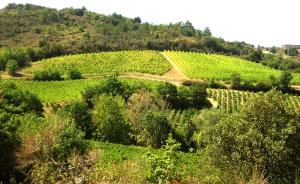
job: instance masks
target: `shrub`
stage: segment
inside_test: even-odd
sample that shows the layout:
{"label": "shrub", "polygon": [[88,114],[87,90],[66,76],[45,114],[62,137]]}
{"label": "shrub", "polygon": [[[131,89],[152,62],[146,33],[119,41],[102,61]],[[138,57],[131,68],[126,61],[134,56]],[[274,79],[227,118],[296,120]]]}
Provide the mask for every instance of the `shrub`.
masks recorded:
{"label": "shrub", "polygon": [[165,144],[169,134],[171,130],[171,127],[166,117],[163,113],[159,112],[147,112],[142,119],[141,124],[141,130],[138,137],[138,142],[143,144],[152,146],[154,148],[159,148],[163,146]]}
{"label": "shrub", "polygon": [[[83,138],[83,134],[80,130],[76,128],[74,123],[66,117],[59,114],[50,114],[45,118],[38,118],[31,116],[24,117],[22,120],[22,124],[19,129],[19,132],[22,144],[17,150],[16,154],[18,163],[17,167],[24,173],[25,173],[29,181],[35,183],[39,182],[46,183],[56,183],[65,179],[69,181],[74,179],[77,175],[78,170],[73,167],[82,167],[76,160],[80,158],[84,158],[86,152],[89,145]],[[85,160],[82,160],[81,164],[85,164]],[[81,172],[85,172],[82,169]]]}
{"label": "shrub", "polygon": [[126,111],[125,116],[126,114],[126,118],[134,131],[135,137],[141,130],[141,120],[146,113],[149,112],[154,112],[161,111],[165,110],[167,106],[166,102],[162,99],[154,96],[149,93],[149,92],[143,90],[136,93],[135,93],[128,99]]}
{"label": "shrub", "polygon": [[129,135],[130,131],[129,126],[126,122],[121,111],[121,108],[116,97],[111,96],[106,94],[104,94],[95,99],[95,106],[92,112],[92,118],[94,127],[93,138],[97,140],[106,141],[108,141],[114,143],[121,143],[125,144],[129,143]]}
{"label": "shrub", "polygon": [[7,64],[6,65],[6,71],[7,71],[9,75],[13,76],[15,75],[17,70],[18,70],[18,63],[14,60],[8,60]]}
{"label": "shrub", "polygon": [[81,130],[85,133],[85,137],[87,138],[91,138],[92,128],[92,119],[90,110],[87,104],[83,102],[75,102],[65,107],[65,110],[68,114],[74,121],[75,124],[77,128]]}
{"label": "shrub", "polygon": [[16,86],[9,83],[0,84],[0,146],[0,182],[8,183],[9,179],[14,175],[16,165],[15,160],[15,153],[16,149],[20,146],[20,139],[17,133],[17,129],[23,122],[21,118],[24,114],[29,113],[40,115],[43,111],[41,102],[39,100],[36,96],[28,92],[24,92],[16,88]]}
{"label": "shrub", "polygon": [[232,89],[238,89],[241,84],[241,77],[239,73],[236,72],[231,75],[232,85]]}
{"label": "shrub", "polygon": [[68,78],[73,80],[78,79],[82,79],[83,78],[80,71],[76,69],[71,69],[68,73]]}
{"label": "shrub", "polygon": [[147,155],[148,171],[148,175],[147,177],[149,181],[156,183],[167,183],[178,180],[180,179],[180,175],[177,171],[177,166],[179,158],[177,152],[180,148],[180,144],[175,141],[172,137],[170,133],[168,138],[167,143],[164,147],[163,151],[164,151],[162,155],[160,154],[148,152]]}
{"label": "shrub", "polygon": [[285,97],[279,92],[273,90],[263,95],[259,95],[252,98],[248,101],[241,112],[224,119],[216,125],[210,133],[212,136],[208,135],[211,144],[208,147],[209,154],[214,163],[221,168],[238,172],[256,167],[262,172],[265,171],[269,181],[272,183],[294,183],[299,166],[300,160],[297,154],[300,150],[299,137],[300,139],[300,118],[298,114],[294,114],[285,107]]}
{"label": "shrub", "polygon": [[92,102],[93,98],[102,94],[109,94],[113,96],[119,95],[125,98],[125,100],[129,96],[126,90],[126,88],[130,88],[129,87],[125,87],[117,78],[113,77],[109,77],[105,79],[102,84],[90,87],[84,90],[82,93],[83,98],[85,101],[90,107],[93,106]]}
{"label": "shrub", "polygon": [[18,89],[17,88],[14,84],[10,83],[2,83],[4,84],[0,84],[0,109],[1,109],[9,113],[15,114],[19,114],[30,113],[28,112],[40,114],[43,112],[43,107],[41,102],[36,95],[26,91],[22,91]]}
{"label": "shrub", "polygon": [[207,94],[206,87],[203,85],[199,84],[188,87],[179,87],[178,90],[178,98],[176,106],[179,109],[191,108],[195,108],[200,109],[204,107],[210,107],[211,105],[209,101],[207,99]]}
{"label": "shrub", "polygon": [[282,71],[282,73],[279,80],[280,88],[284,90],[288,90],[289,88],[289,84],[293,77],[291,73],[289,72],[284,71],[283,73]]}
{"label": "shrub", "polygon": [[192,119],[193,124],[196,126],[196,130],[193,136],[193,140],[194,140],[198,149],[202,149],[206,147],[208,144],[211,136],[214,136],[211,134],[209,134],[212,128],[220,122],[223,118],[227,117],[227,114],[224,112],[220,110],[216,109],[203,109],[199,114]]}
{"label": "shrub", "polygon": [[35,72],[33,76],[33,80],[40,81],[60,81],[64,79],[62,78],[60,73],[58,71],[52,70],[47,70],[45,71],[41,71]]}

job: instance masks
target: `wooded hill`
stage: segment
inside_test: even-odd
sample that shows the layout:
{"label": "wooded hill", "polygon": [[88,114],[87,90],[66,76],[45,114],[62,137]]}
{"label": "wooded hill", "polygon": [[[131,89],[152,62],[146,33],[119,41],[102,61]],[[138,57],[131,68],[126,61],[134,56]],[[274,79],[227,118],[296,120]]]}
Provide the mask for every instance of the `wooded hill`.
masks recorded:
{"label": "wooded hill", "polygon": [[168,50],[197,51],[215,53],[222,53],[228,55],[241,55],[246,57],[251,55],[255,55],[255,50],[253,46],[242,42],[228,42],[220,38],[213,37],[209,28],[202,30],[195,29],[189,21],[165,25],[155,25],[144,22],[138,17],[133,19],[124,17],[115,13],[111,15],[105,15],[92,12],[85,9],[84,7],[80,9],[68,8],[59,10],[28,4],[24,5],[12,3],[0,10],[0,47],[41,47],[46,53],[47,57],[74,53],[93,52],[113,50]]}

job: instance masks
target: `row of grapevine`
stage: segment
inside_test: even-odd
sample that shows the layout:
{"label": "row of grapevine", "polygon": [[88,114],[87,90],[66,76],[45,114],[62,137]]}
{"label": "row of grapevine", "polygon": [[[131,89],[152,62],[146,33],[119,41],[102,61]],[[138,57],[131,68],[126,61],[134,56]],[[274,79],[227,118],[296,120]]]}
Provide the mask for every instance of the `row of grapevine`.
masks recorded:
{"label": "row of grapevine", "polygon": [[[224,89],[208,89],[208,96],[216,101],[218,105],[217,108],[226,112],[231,113],[240,109],[252,96],[258,95],[260,94],[246,91],[240,91]],[[296,96],[286,95],[286,105],[289,110],[296,111],[300,109],[300,96]]]}
{"label": "row of grapevine", "polygon": [[[227,56],[215,54],[200,53],[192,52],[168,51],[163,52],[182,70],[184,74],[190,78],[195,79],[205,79],[226,80],[231,80],[232,73],[237,72],[241,74],[241,79],[245,81],[261,82],[270,80],[271,75],[278,77],[281,75],[282,71],[273,69],[263,65],[249,61],[241,59],[237,57]],[[293,83],[300,83],[300,74],[293,74]]]}
{"label": "row of grapevine", "polygon": [[106,52],[83,54],[69,55],[47,59],[35,63],[30,67],[23,70],[24,73],[33,73],[40,70],[54,69],[60,71],[58,72],[64,73],[72,69],[78,69],[81,73],[89,75],[93,75],[94,74],[98,75],[110,73],[119,73],[134,72],[156,74],[160,75],[166,73],[172,67],[168,61],[158,52],[154,51],[119,51],[115,52]]}

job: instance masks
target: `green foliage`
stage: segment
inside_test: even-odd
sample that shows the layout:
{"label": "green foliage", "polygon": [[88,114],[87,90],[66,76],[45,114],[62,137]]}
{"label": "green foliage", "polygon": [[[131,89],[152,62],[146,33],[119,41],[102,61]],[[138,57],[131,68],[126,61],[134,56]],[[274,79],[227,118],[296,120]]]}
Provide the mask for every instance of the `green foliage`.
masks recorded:
{"label": "green foliage", "polygon": [[40,101],[37,96],[27,91],[22,91],[17,88],[14,84],[10,83],[2,83],[4,84],[0,84],[0,109],[6,112],[14,114],[18,114],[21,115],[21,114],[30,112],[40,114],[42,113],[43,109],[42,103]]}
{"label": "green foliage", "polygon": [[[240,59],[236,57],[232,57],[228,56],[212,54],[207,54],[191,52],[177,52],[167,51],[163,53],[165,54],[175,62],[178,67],[182,70],[184,74],[191,78],[198,79],[210,79],[214,78],[216,80],[230,80],[232,73],[236,72],[240,73],[242,81],[269,81],[269,76],[273,75],[276,77],[280,77],[281,71],[273,69],[263,65]],[[300,83],[300,74],[293,74],[293,78],[292,83]]]}
{"label": "green foliage", "polygon": [[283,72],[282,73],[279,80],[280,87],[283,89],[288,89],[289,87],[289,85],[291,81],[293,78],[292,74],[288,72],[285,71]]}
{"label": "green foliage", "polygon": [[293,113],[288,111],[285,106],[284,96],[279,92],[273,90],[263,95],[259,95],[250,99],[240,113],[237,113],[224,119],[213,128],[209,134],[209,142],[208,151],[215,164],[224,169],[225,168],[238,173],[242,170],[248,170],[256,166],[261,171],[265,171],[270,182],[275,183],[291,183],[295,181],[297,167],[299,166],[299,159],[296,154],[299,150],[299,142],[295,142],[299,137],[300,126],[299,123],[299,115]]}
{"label": "green foliage", "polygon": [[143,144],[152,146],[154,148],[159,148],[163,146],[165,144],[168,137],[167,137],[171,130],[170,124],[169,124],[168,120],[164,114],[160,112],[147,112],[143,117],[141,121],[141,130],[138,137],[138,142]]}
{"label": "green foliage", "polygon": [[127,120],[131,127],[133,136],[136,140],[136,137],[140,134],[142,129],[142,125],[141,121],[144,115],[148,112],[157,112],[165,110],[167,106],[166,102],[162,99],[153,95],[147,91],[143,90],[142,90],[135,93],[129,98],[127,103],[125,115]]}
{"label": "green foliage", "polygon": [[92,119],[90,110],[87,104],[83,102],[75,102],[65,107],[65,110],[70,117],[71,118],[73,119],[76,126],[79,129],[83,132],[85,133],[85,137],[87,138],[91,138],[92,129],[93,127],[92,122],[91,118]]}
{"label": "green foliage", "polygon": [[82,79],[83,78],[80,71],[76,69],[71,69],[68,73],[68,78],[73,80],[78,79]]}
{"label": "green foliage", "polygon": [[[26,181],[28,180],[32,182],[55,183],[62,180],[66,177],[73,181],[76,176],[77,178],[77,173],[74,168],[80,168],[82,173],[86,173],[80,164],[85,163],[85,154],[89,146],[88,142],[83,139],[83,134],[68,117],[66,117],[61,114],[55,114],[49,113],[46,118],[38,118],[31,116],[23,117],[21,126],[18,131],[22,143],[16,152],[18,164],[17,168],[26,175]],[[80,163],[76,160],[80,158]]]}
{"label": "green foliage", "polygon": [[95,106],[92,112],[92,121],[94,126],[93,137],[94,139],[104,141],[108,141],[114,143],[118,143],[129,144],[129,135],[130,131],[129,126],[125,120],[123,116],[123,112],[121,110],[122,106],[121,108],[117,99],[122,97],[115,97],[105,94],[103,94],[94,100]]}
{"label": "green foliage", "polygon": [[261,61],[263,58],[263,54],[261,50],[259,48],[258,50],[254,50],[248,54],[245,58],[248,60],[252,61],[257,62]]}
{"label": "green foliage", "polygon": [[101,85],[98,85],[86,88],[82,93],[83,98],[87,104],[88,103],[91,107],[92,105],[93,98],[94,98],[102,94],[109,94],[113,96],[119,95],[124,97],[125,99],[127,96],[127,92],[125,87],[117,78],[113,77],[107,77],[109,78],[105,78]]}
{"label": "green foliage", "polygon": [[194,124],[196,131],[194,132],[193,139],[195,141],[197,149],[202,149],[206,147],[209,144],[210,138],[214,135],[209,133],[211,133],[211,129],[216,125],[224,118],[228,116],[226,113],[217,109],[204,109],[196,116],[192,119],[193,124]]}
{"label": "green foliage", "polygon": [[40,81],[59,81],[64,79],[62,78],[60,73],[58,71],[54,70],[41,70],[43,71],[38,71],[34,73],[33,78],[33,80]]}
{"label": "green foliage", "polygon": [[6,65],[6,71],[7,71],[9,75],[13,76],[15,75],[17,70],[18,70],[18,63],[14,60],[8,60],[7,64]]}
{"label": "green foliage", "polygon": [[196,84],[189,87],[179,87],[178,90],[178,107],[179,109],[190,108],[195,108],[200,109],[204,107],[209,107],[211,106],[210,102],[206,99],[207,95],[206,86],[201,84]]}
{"label": "green foliage", "polygon": [[174,108],[177,98],[177,87],[174,85],[168,82],[164,82],[166,83],[163,83],[159,85],[158,85],[156,90],[159,96],[160,96],[169,103],[169,105],[173,106]]}
{"label": "green foliage", "polygon": [[241,83],[241,75],[238,73],[236,72],[231,75],[232,84],[232,88],[234,89],[240,87]]}
{"label": "green foliage", "polygon": [[18,89],[13,84],[5,83],[0,85],[0,140],[1,138],[0,145],[0,182],[7,183],[14,173],[15,171],[15,152],[21,143],[18,135],[17,130],[20,125],[23,121],[21,120],[21,116],[27,113],[32,113],[40,115],[43,111],[41,102],[39,100],[36,96],[28,92],[24,92]]}
{"label": "green foliage", "polygon": [[52,147],[51,154],[52,154],[54,159],[56,160],[60,160],[68,158],[72,152],[76,151],[78,153],[82,154],[87,150],[88,146],[87,142],[83,139],[84,134],[83,133],[83,132],[78,129],[77,129],[75,124],[69,122],[61,129],[57,136],[57,140],[56,144]]}
{"label": "green foliage", "polygon": [[287,70],[294,69],[300,66],[300,64],[296,61],[290,58],[284,58],[281,56],[270,54],[265,54],[263,60],[262,59],[261,63],[272,68],[282,70]]}
{"label": "green foliage", "polygon": [[297,56],[299,53],[297,49],[295,48],[288,48],[286,49],[285,50],[285,54],[289,55],[290,56]]}
{"label": "green foliage", "polygon": [[172,183],[172,181],[177,181],[180,179],[180,175],[177,171],[176,168],[178,164],[179,157],[177,153],[180,147],[180,144],[176,142],[173,138],[171,134],[169,134],[169,136],[166,142],[168,143],[163,147],[164,151],[163,155],[161,155],[149,152],[147,154],[147,162],[149,166],[148,171],[148,180],[152,182],[159,183]]}
{"label": "green foliage", "polygon": [[[73,8],[66,8],[61,10],[57,10],[33,5],[25,5],[17,4],[13,6],[8,6],[1,11],[0,16],[0,35],[2,35],[2,40],[1,44],[10,47],[19,47],[26,46],[29,42],[33,45],[39,45],[44,52],[46,57],[51,57],[65,54],[94,52],[105,51],[148,49],[161,51],[169,49],[180,50],[185,50],[201,52],[215,52],[239,55],[246,55],[252,51],[255,51],[252,46],[243,42],[227,42],[222,39],[213,37],[209,29],[202,30],[198,30],[188,21],[165,25],[155,25],[141,22],[140,18],[130,19],[117,14],[113,14],[108,16],[89,11],[84,8],[75,9]],[[89,33],[89,38],[84,34]],[[76,33],[76,37],[72,36]]]}

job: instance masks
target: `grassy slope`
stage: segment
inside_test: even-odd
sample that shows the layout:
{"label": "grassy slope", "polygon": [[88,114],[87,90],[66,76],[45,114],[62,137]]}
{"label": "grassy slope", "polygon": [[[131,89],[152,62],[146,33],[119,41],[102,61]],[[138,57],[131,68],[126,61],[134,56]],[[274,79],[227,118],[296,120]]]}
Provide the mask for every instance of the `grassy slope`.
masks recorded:
{"label": "grassy slope", "polygon": [[[17,80],[9,80],[14,83],[21,89],[29,91],[37,95],[42,101],[46,103],[51,102],[57,102],[66,101],[77,100],[81,99],[81,93],[86,87],[101,84],[102,80],[101,79],[85,80],[69,80],[61,81],[39,82],[35,81]],[[160,82],[154,81],[141,80],[127,79],[120,79],[123,83],[135,88],[141,88],[144,86],[150,89],[154,89]]]}
{"label": "grassy slope", "polygon": [[94,74],[115,73],[138,72],[142,73],[159,74],[163,74],[170,70],[171,66],[169,62],[158,52],[152,51],[120,51],[118,52],[104,52],[88,54],[82,54],[66,56],[58,57],[47,59],[41,61],[36,63],[32,66],[23,70],[23,72],[28,73],[33,73],[36,71],[50,69],[56,69],[62,73],[66,73],[70,68],[74,68],[78,69],[81,73],[86,74]]}
{"label": "grassy slope", "polygon": [[[92,147],[95,150],[99,150],[100,159],[97,162],[99,170],[105,173],[104,175],[108,175],[111,181],[117,181],[119,180],[126,183],[145,183],[147,172],[145,168],[146,164],[147,152],[151,151],[162,155],[162,150],[154,150],[150,148],[132,146],[128,146],[116,144],[91,141]],[[185,153],[179,152],[179,157],[178,172],[181,173],[182,177],[184,181],[189,183],[196,179],[199,183],[201,173],[200,169],[201,169],[205,166],[201,166],[201,162],[203,162],[201,154],[191,153]]]}
{"label": "grassy slope", "polygon": [[[242,80],[253,81],[265,81],[269,80],[271,74],[276,77],[280,77],[281,71],[273,69],[263,65],[248,61],[233,57],[219,55],[209,54],[196,53],[182,52],[176,52],[168,51],[164,53],[167,54],[187,76],[191,78],[202,79],[209,79],[213,78],[217,80],[230,80],[231,76],[233,72],[237,72],[241,74]],[[295,73],[293,78],[292,83],[300,83],[300,75]]]}

